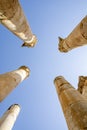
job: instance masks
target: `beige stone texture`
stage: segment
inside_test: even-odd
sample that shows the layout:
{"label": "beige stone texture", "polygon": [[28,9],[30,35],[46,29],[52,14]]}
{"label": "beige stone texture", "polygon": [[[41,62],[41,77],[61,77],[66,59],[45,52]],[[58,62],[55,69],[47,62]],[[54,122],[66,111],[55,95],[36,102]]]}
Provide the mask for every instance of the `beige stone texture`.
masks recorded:
{"label": "beige stone texture", "polygon": [[12,130],[12,129],[17,118],[19,114],[20,110],[20,106],[17,104],[13,104],[15,105],[10,106],[8,109],[0,119],[0,130]]}
{"label": "beige stone texture", "polygon": [[82,94],[81,94],[68,82],[61,76],[59,76],[55,78],[54,82],[58,96],[62,107],[63,111],[67,124],[69,130],[87,130],[87,101]]}
{"label": "beige stone texture", "polygon": [[79,76],[78,91],[84,96],[87,100],[87,76]]}
{"label": "beige stone texture", "polygon": [[6,74],[1,74],[0,77],[0,101],[4,100],[6,98],[9,93],[10,95],[10,93],[13,89],[17,87],[17,85],[29,76],[30,72],[30,71],[26,66],[22,66],[18,69],[10,72],[4,73]]}
{"label": "beige stone texture", "polygon": [[25,43],[21,46],[34,47],[37,41],[37,39],[35,35],[33,34],[32,33],[32,32],[28,23],[25,16],[23,11],[18,0],[0,0],[0,22],[13,33],[23,40],[24,42]]}
{"label": "beige stone texture", "polygon": [[60,37],[59,38],[59,45],[58,46],[60,51],[63,52],[67,52],[73,49],[87,44],[87,16],[85,16],[82,20],[75,28],[68,36],[64,39]]}

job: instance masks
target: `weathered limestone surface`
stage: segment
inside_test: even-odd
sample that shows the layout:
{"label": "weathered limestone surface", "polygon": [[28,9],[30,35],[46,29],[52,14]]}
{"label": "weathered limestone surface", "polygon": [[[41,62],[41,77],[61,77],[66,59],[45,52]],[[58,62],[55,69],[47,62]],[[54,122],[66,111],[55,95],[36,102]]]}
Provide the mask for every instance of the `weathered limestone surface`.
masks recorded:
{"label": "weathered limestone surface", "polygon": [[79,79],[78,87],[78,91],[87,99],[87,76],[80,76]]}
{"label": "weathered limestone surface", "polygon": [[18,69],[13,71],[3,74],[0,75],[0,101],[4,100],[4,98],[6,98],[9,93],[15,88],[16,88],[17,85],[29,76],[30,71],[26,66],[22,66]]}
{"label": "weathered limestone surface", "polygon": [[20,111],[20,106],[17,104],[15,104],[10,107],[8,109],[0,119],[0,130],[12,130],[12,129],[17,118]]}
{"label": "weathered limestone surface", "polygon": [[55,78],[54,83],[56,87],[57,93],[62,107],[64,114],[68,127],[69,130],[87,130],[87,99],[86,101],[83,95],[82,97],[82,93],[81,95],[77,90],[74,89],[72,85],[68,82],[61,76]]}
{"label": "weathered limestone surface", "polygon": [[24,41],[24,44],[21,46],[34,47],[35,43],[36,45],[37,40],[35,35],[33,35],[29,25],[26,19],[22,9],[20,5],[18,0],[0,0],[0,22],[5,26],[12,32]]}
{"label": "weathered limestone surface", "polygon": [[62,52],[68,52],[68,51],[80,46],[86,45],[87,43],[87,16],[85,16],[82,20],[76,27],[69,35],[67,35],[69,36],[64,39],[60,37],[59,38],[59,50]]}

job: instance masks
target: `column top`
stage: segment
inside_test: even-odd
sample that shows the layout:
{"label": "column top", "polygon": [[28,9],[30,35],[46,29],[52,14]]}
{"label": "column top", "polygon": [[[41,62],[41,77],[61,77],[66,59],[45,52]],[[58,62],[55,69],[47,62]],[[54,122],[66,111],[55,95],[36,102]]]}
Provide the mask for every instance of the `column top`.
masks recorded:
{"label": "column top", "polygon": [[30,69],[26,66],[22,66],[18,68],[21,69],[22,69],[27,72],[27,73],[29,77]]}
{"label": "column top", "polygon": [[32,38],[30,39],[32,40],[29,40],[25,41],[22,45],[22,47],[34,47],[36,45],[37,41],[37,37],[33,34]]}
{"label": "column top", "polygon": [[10,106],[7,110],[9,110],[13,107],[16,106],[20,108],[20,105],[18,104],[14,104]]}
{"label": "column top", "polygon": [[68,81],[65,80],[63,76],[57,76],[54,80],[54,84],[57,83],[59,87],[61,84],[67,84],[65,83],[69,84]]}

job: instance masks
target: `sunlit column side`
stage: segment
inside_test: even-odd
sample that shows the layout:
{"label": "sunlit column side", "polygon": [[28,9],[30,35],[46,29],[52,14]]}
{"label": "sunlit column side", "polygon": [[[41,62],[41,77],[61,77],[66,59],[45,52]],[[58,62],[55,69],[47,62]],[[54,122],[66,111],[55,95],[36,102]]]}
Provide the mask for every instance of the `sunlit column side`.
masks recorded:
{"label": "sunlit column side", "polygon": [[13,104],[15,105],[10,106],[8,109],[0,119],[0,130],[12,130],[12,129],[17,118],[20,111],[20,106],[17,104]]}
{"label": "sunlit column side", "polygon": [[35,35],[33,34],[27,21],[23,11],[18,0],[0,0],[0,19],[1,23],[5,26],[16,35],[24,41],[24,44],[21,46],[34,47],[37,41],[37,39]]}
{"label": "sunlit column side", "polygon": [[57,91],[58,96],[63,110],[64,114],[69,130],[83,130],[87,129],[87,102],[83,96],[76,90],[72,87],[72,85],[68,82],[61,76],[57,77],[56,77],[54,81],[55,86]]}
{"label": "sunlit column side", "polygon": [[87,76],[79,76],[78,89],[78,90],[87,100]]}
{"label": "sunlit column side", "polygon": [[3,74],[0,75],[0,101],[4,100],[5,96],[6,98],[7,96],[13,89],[17,87],[17,85],[29,76],[30,72],[31,71],[27,68],[29,67],[23,66],[22,66],[16,70]]}
{"label": "sunlit column side", "polygon": [[67,35],[69,36],[64,39],[60,37],[59,38],[59,50],[62,52],[67,52],[73,49],[74,48],[85,45],[86,43],[87,45],[87,16],[85,16],[82,20],[76,27],[69,35]]}

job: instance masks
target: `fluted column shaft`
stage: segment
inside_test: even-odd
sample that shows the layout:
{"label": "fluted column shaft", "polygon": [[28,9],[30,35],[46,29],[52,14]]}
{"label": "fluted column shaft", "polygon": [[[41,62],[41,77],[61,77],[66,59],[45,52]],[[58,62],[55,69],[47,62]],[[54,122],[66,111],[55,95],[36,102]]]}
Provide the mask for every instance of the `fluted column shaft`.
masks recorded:
{"label": "fluted column shaft", "polygon": [[87,128],[87,102],[83,96],[76,90],[71,86],[69,82],[68,82],[61,76],[57,77],[56,77],[54,81],[56,88],[59,99],[63,110],[64,114],[69,130],[86,130]]}
{"label": "fluted column shaft", "polygon": [[6,98],[8,94],[20,83],[29,76],[30,71],[26,66],[22,66],[16,70],[3,74],[0,75],[0,101],[4,100],[5,96]]}
{"label": "fluted column shaft", "polygon": [[18,0],[0,0],[0,19],[1,23],[5,26],[16,35],[24,41],[24,44],[21,46],[25,46],[32,47],[36,44],[37,40],[35,35],[33,35],[29,25],[26,19],[22,9],[20,5]]}
{"label": "fluted column shaft", "polygon": [[0,130],[12,130],[13,127],[18,115],[20,111],[20,106],[17,104],[15,104],[10,107],[8,109],[0,119]]}
{"label": "fluted column shaft", "polygon": [[86,17],[82,19],[82,20],[76,27],[69,35],[67,35],[69,36],[64,39],[60,37],[59,38],[59,50],[62,52],[68,52],[68,51],[80,46],[82,46],[86,44],[87,44],[87,15]]}

